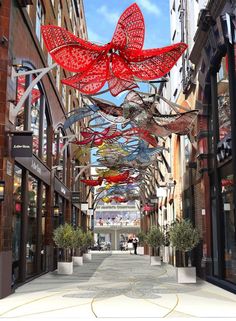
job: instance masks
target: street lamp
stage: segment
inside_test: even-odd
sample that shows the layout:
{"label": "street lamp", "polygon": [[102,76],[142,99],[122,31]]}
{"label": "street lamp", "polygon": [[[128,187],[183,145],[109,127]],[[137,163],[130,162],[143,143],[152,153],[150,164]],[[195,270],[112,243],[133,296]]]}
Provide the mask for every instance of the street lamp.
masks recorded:
{"label": "street lamp", "polygon": [[54,211],[53,215],[54,213],[54,217],[58,217],[59,215],[59,206],[55,205],[53,209]]}
{"label": "street lamp", "polygon": [[4,200],[5,192],[5,181],[0,181],[0,201],[3,201]]}

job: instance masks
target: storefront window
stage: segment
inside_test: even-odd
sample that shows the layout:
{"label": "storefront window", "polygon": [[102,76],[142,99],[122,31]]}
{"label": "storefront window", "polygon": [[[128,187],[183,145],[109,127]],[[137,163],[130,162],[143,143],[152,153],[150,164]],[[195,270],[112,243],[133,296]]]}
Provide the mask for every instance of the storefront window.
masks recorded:
{"label": "storefront window", "polygon": [[36,179],[30,175],[29,174],[28,187],[28,197],[29,199],[27,215],[28,213],[28,230],[26,242],[26,270],[27,276],[30,276],[36,273],[36,251],[37,229],[37,205],[38,187],[38,183],[37,179]]}
{"label": "storefront window", "polygon": [[47,157],[48,153],[47,152],[48,130],[48,123],[47,119],[46,112],[44,112],[43,119],[43,134],[42,132],[43,137],[42,142],[43,140],[43,144],[42,148],[43,148],[42,154],[42,158],[45,163],[47,162]]}
{"label": "storefront window", "polygon": [[41,227],[41,237],[42,235],[41,242],[41,246],[40,250],[41,258],[41,271],[45,271],[46,267],[46,256],[45,239],[45,225],[46,207],[46,187],[47,186],[43,185],[42,196],[42,213],[41,218],[42,222]]}
{"label": "storefront window", "polygon": [[229,92],[228,70],[228,66],[226,64],[226,57],[224,57],[221,62],[220,70],[219,71],[217,75],[217,82],[218,104],[219,126],[219,138],[221,142],[225,137],[231,133],[231,126],[230,121],[231,115],[230,111]]}
{"label": "storefront window", "polygon": [[52,150],[53,158],[54,162],[53,163],[56,169],[56,174],[59,179],[63,182],[66,183],[67,171],[67,148],[63,150],[64,143],[65,141],[63,133],[61,129],[59,129],[57,133],[56,131],[55,138],[55,140],[52,146]]}
{"label": "storefront window", "polygon": [[[26,76],[20,76],[17,78],[16,103],[16,104],[19,102],[24,93],[26,89]],[[16,117],[16,130],[19,131],[23,131],[24,129],[24,118],[25,112],[24,114],[25,108],[25,104],[23,104],[21,108]],[[20,68],[20,72],[25,71],[24,68],[22,71]]]}
{"label": "storefront window", "polygon": [[12,229],[12,234],[13,232],[12,241],[12,282],[13,284],[18,281],[19,277],[19,271],[20,249],[21,228],[22,208],[22,171],[18,166],[14,166],[14,180],[13,201],[13,208]]}
{"label": "storefront window", "polygon": [[236,283],[236,242],[235,235],[236,237],[235,230],[235,214],[234,216],[235,207],[233,199],[233,191],[223,194],[223,203],[225,232],[225,253],[224,251],[225,257],[225,279],[234,283]]}

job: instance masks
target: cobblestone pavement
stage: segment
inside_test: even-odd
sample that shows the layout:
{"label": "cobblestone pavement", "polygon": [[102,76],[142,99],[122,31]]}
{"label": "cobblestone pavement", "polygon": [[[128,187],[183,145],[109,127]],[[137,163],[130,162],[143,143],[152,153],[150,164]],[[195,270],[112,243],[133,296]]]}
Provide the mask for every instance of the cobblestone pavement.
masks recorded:
{"label": "cobblestone pavement", "polygon": [[0,320],[69,320],[98,319],[102,320],[131,319],[142,320],[164,318],[181,320],[185,318],[213,319],[228,318],[236,320],[236,296],[213,285],[199,279],[196,284],[176,284],[175,270],[172,266],[164,264],[160,267],[150,265],[148,256],[140,256],[125,254],[97,253],[93,255],[92,261],[74,269],[74,274],[70,276],[62,275],[57,275],[57,272],[48,273],[18,288],[14,294],[0,301]]}

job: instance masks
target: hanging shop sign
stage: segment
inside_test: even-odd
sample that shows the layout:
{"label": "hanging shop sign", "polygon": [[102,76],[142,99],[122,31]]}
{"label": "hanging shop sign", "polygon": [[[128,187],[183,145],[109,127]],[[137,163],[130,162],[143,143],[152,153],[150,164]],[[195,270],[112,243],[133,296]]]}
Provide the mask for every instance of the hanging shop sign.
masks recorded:
{"label": "hanging shop sign", "polygon": [[67,199],[70,199],[71,197],[71,193],[69,189],[56,177],[55,178],[55,186],[54,184],[55,191],[63,197]]}
{"label": "hanging shop sign", "polygon": [[75,206],[80,204],[80,195],[79,191],[72,191],[71,194],[71,201],[74,206],[75,204]]}
{"label": "hanging shop sign", "polygon": [[18,132],[13,132],[12,135],[12,151],[11,153],[12,157],[32,157],[32,152],[33,138],[32,136],[33,132],[31,131],[22,131]]}

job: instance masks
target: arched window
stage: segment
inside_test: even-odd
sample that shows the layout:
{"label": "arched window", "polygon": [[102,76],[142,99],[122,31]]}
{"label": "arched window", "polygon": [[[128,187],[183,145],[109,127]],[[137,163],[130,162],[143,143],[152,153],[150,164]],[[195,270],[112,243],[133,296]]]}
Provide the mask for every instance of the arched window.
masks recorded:
{"label": "arched window", "polygon": [[[33,132],[33,153],[38,157],[44,162],[46,163],[48,154],[47,151],[48,133],[49,121],[49,115],[48,108],[43,89],[42,85],[39,83],[34,86],[34,87],[23,105],[16,118],[16,130],[19,131],[25,130]],[[28,75],[24,76],[19,76],[17,79],[17,89],[16,102],[19,102],[22,96],[28,87],[35,77],[32,75]],[[22,68],[19,73],[30,69]]]}

